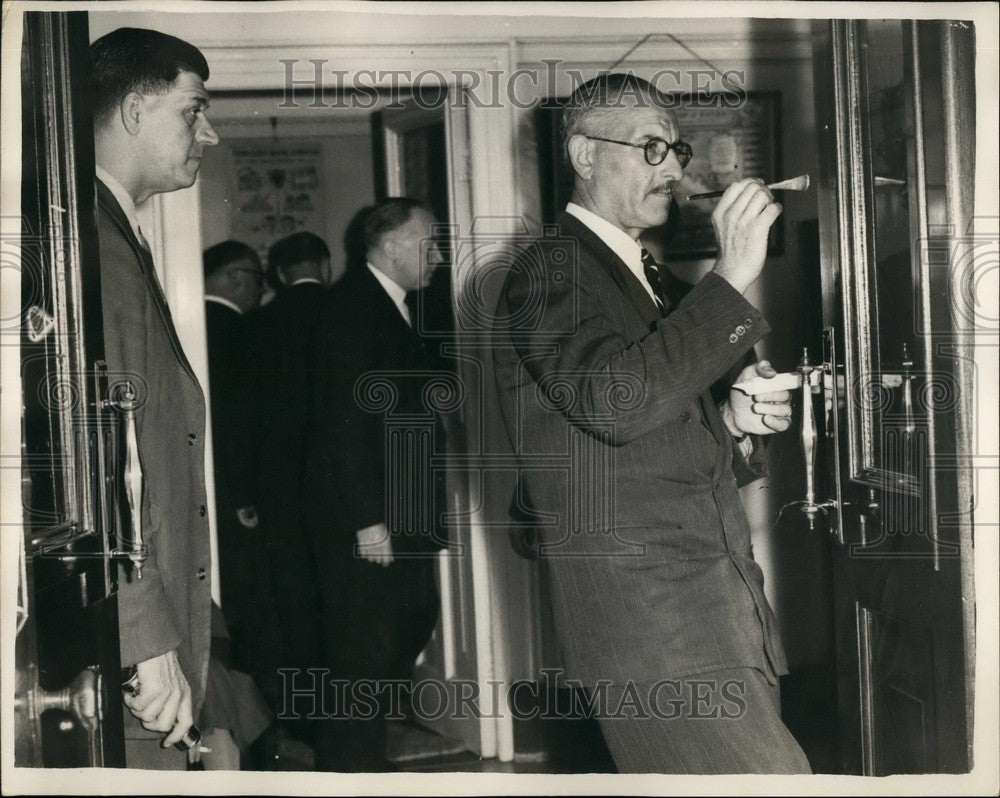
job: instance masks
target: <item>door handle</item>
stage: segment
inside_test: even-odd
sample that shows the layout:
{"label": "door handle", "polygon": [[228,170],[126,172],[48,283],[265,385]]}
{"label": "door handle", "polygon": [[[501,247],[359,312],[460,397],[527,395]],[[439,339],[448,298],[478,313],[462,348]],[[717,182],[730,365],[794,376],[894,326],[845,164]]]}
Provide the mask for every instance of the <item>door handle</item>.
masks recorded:
{"label": "door handle", "polygon": [[805,466],[805,496],[800,505],[808,520],[810,530],[815,530],[816,517],[820,513],[827,514],[828,510],[837,506],[836,502],[832,500],[816,502],[815,475],[817,432],[811,397],[814,388],[821,385],[824,373],[828,371],[827,364],[813,365],[809,357],[808,348],[804,348],[802,359],[796,369],[801,375],[802,422],[801,427],[801,437]]}
{"label": "door handle", "polygon": [[138,404],[135,388],[131,381],[126,381],[116,394],[103,404],[116,410],[120,415],[122,437],[125,444],[124,482],[130,517],[131,533],[123,547],[116,546],[110,555],[115,559],[126,559],[132,562],[137,580],[141,579],[144,564],[148,557],[148,546],[144,543],[143,536],[141,508],[142,502],[143,478],[138,449],[135,415]]}
{"label": "door handle", "polygon": [[[48,691],[43,689],[38,682],[36,665],[28,665],[26,677],[27,689],[14,697],[14,711],[26,713],[28,720],[34,724],[44,712],[55,709],[72,714],[75,720],[92,736],[97,730],[98,723],[102,716],[101,691],[101,678],[98,668],[91,666],[80,671],[70,684],[58,690]],[[64,721],[60,726],[61,731],[70,731],[73,727],[73,721]]]}

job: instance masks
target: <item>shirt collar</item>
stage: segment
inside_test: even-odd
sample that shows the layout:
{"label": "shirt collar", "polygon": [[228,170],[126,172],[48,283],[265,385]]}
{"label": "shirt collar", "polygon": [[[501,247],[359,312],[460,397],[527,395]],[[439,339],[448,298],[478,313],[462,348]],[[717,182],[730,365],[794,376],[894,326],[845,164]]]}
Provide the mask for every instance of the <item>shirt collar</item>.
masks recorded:
{"label": "shirt collar", "polygon": [[206,294],[204,299],[208,302],[213,302],[227,307],[235,311],[241,315],[243,315],[243,310],[235,303],[223,297],[209,294]]}
{"label": "shirt collar", "polygon": [[658,302],[644,274],[641,254],[642,246],[625,232],[610,222],[578,204],[571,202],[566,205],[566,212],[576,218],[587,227],[622,260],[644,288],[654,302]]}
{"label": "shirt collar", "polygon": [[97,164],[95,168],[96,175],[112,194],[125,214],[128,221],[137,239],[142,240],[141,230],[134,201],[130,194],[112,174]]}
{"label": "shirt collar", "polygon": [[409,311],[405,303],[406,290],[400,286],[393,280],[371,264],[367,263],[368,268],[376,278],[399,310],[404,319],[410,324]]}

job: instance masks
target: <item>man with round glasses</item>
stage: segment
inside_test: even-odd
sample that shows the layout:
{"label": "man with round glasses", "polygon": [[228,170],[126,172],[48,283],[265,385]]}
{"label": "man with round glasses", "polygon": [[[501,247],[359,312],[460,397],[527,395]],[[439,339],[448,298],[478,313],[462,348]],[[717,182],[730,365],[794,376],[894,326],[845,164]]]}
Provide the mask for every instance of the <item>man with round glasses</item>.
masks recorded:
{"label": "man with round glasses", "polygon": [[[764,266],[769,229],[782,210],[760,180],[738,180],[723,195],[713,216],[719,254],[713,269],[675,305],[663,285],[666,276],[638,240],[642,232],[666,222],[675,188],[692,156],[666,97],[632,74],[606,74],[579,86],[564,108],[562,133],[567,159],[574,172],[574,190],[556,234],[539,238],[511,268],[497,306],[495,369],[501,409],[519,463],[519,515],[536,518],[537,551],[548,585],[567,676],[585,687],[615,763],[621,772],[722,773],[810,773],[810,767],[799,746],[781,721],[777,684],[787,667],[773,612],[764,595],[762,574],[752,557],[749,525],[737,488],[763,475],[761,436],[786,430],[792,418],[787,391],[750,398],[734,390],[717,406],[708,387],[742,361],[769,328],[759,311],[742,296]],[[738,379],[775,374],[763,361],[743,368]]]}

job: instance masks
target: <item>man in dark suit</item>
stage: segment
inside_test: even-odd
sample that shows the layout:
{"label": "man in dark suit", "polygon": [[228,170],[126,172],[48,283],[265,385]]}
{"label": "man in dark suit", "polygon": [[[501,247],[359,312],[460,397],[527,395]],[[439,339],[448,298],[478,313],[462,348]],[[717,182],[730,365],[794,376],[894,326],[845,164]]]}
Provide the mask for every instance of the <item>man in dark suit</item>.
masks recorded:
{"label": "man in dark suit", "polygon": [[[788,392],[748,397],[735,390],[718,406],[708,388],[744,356],[769,328],[757,309],[742,296],[763,267],[769,228],[782,210],[759,180],[741,180],[726,190],[713,217],[720,253],[713,269],[674,307],[662,286],[658,267],[637,240],[643,231],[664,223],[674,190],[691,155],[666,98],[641,79],[620,74],[602,76],[577,88],[563,112],[563,142],[575,176],[573,199],[559,220],[559,235],[539,240],[514,264],[501,292],[497,310],[495,369],[504,420],[517,454],[530,512],[537,513],[539,554],[547,570],[556,628],[570,676],[592,690],[602,731],[620,772],[809,772],[803,753],[782,723],[778,705],[778,676],[786,671],[783,650],[750,545],[750,527],[737,488],[761,474],[761,436],[786,429],[791,422]],[[775,374],[763,361],[742,369],[740,379]]]}
{"label": "man in dark suit", "polygon": [[133,568],[121,568],[118,590],[121,663],[137,667],[138,692],[123,697],[134,721],[126,723],[126,755],[129,766],[183,768],[186,759],[171,747],[188,731],[203,702],[208,667],[210,630],[210,548],[204,468],[205,412],[203,392],[180,344],[134,208],[155,194],[192,186],[205,149],[219,141],[204,112],[209,102],[203,85],[210,72],[201,52],[186,42],[148,29],[117,29],[92,44],[99,235],[105,355],[112,381],[132,380],[138,390],[137,442],[144,480],[140,512],[149,555],[139,580]]}
{"label": "man in dark suit", "polygon": [[[250,338],[250,356],[254,376],[252,391],[258,412],[254,454],[254,493],[267,535],[266,553],[280,628],[278,658],[281,667],[300,670],[320,666],[318,607],[315,566],[305,534],[300,494],[302,461],[311,388],[310,374],[312,345],[319,313],[330,281],[330,252],[324,241],[311,232],[299,231],[276,242],[268,251],[268,266],[281,287],[272,301],[247,316]],[[277,677],[279,713],[292,705],[279,692],[294,685],[292,678]],[[291,724],[290,731],[305,732],[304,724]]]}
{"label": "man in dark suit", "polygon": [[253,481],[253,461],[259,414],[252,398],[257,376],[250,365],[248,328],[245,315],[259,305],[263,284],[263,269],[255,250],[240,241],[228,240],[209,247],[203,254],[210,405],[211,409],[221,602],[229,632],[234,666],[252,675],[267,699],[274,705],[277,663],[276,651],[278,631],[265,544],[272,531],[258,519]]}
{"label": "man in dark suit", "polygon": [[[441,513],[440,480],[431,470],[432,455],[444,453],[444,434],[428,386],[443,375],[433,355],[417,333],[405,295],[428,285],[432,268],[425,255],[435,218],[423,205],[411,200],[393,197],[372,208],[365,223],[368,265],[350,271],[333,288],[321,311],[314,356],[314,392],[306,454],[303,497],[319,570],[325,652],[333,677],[347,680],[348,705],[321,726],[316,752],[318,770],[386,770],[386,716],[399,693],[387,680],[409,680],[415,659],[428,640],[437,618],[438,600],[434,578],[434,553],[442,544],[436,517]],[[365,699],[364,692],[377,696],[377,707]]]}

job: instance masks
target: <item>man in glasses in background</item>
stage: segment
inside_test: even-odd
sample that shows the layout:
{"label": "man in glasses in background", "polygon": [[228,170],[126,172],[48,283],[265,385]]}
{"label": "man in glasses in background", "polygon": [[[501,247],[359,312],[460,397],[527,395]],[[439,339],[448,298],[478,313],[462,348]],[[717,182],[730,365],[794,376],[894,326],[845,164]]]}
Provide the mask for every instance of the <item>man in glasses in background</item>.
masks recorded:
{"label": "man in glasses in background", "polygon": [[[708,388],[742,359],[769,329],[760,312],[743,297],[764,266],[769,229],[782,210],[760,180],[739,180],[724,193],[713,216],[719,252],[714,268],[675,305],[663,287],[665,276],[639,241],[642,232],[666,222],[673,194],[691,157],[667,98],[631,74],[605,74],[577,88],[563,111],[563,144],[574,175],[574,191],[556,235],[541,239],[512,267],[497,306],[495,370],[502,414],[520,464],[519,514],[539,518],[536,547],[547,578],[567,675],[587,688],[608,747],[620,772],[721,773],[809,773],[807,758],[780,719],[777,678],[787,671],[783,649],[750,546],[750,528],[737,488],[761,476],[762,446],[751,438],[788,429],[791,413],[787,391],[750,397],[734,390],[718,406]],[[775,374],[764,361],[742,369],[739,379]]]}

